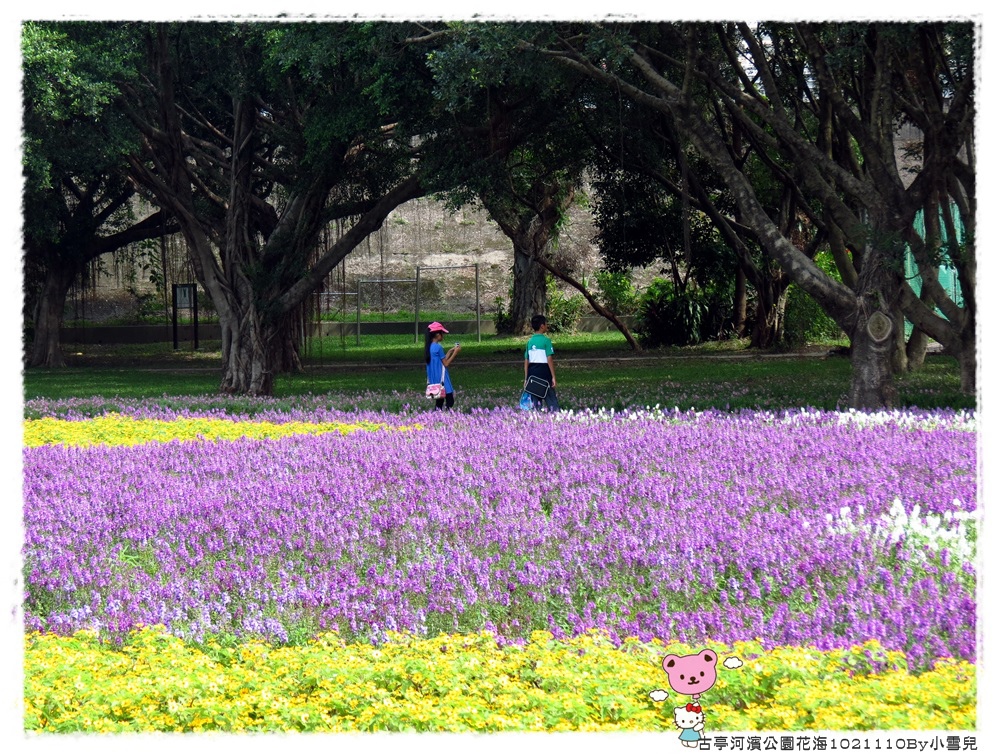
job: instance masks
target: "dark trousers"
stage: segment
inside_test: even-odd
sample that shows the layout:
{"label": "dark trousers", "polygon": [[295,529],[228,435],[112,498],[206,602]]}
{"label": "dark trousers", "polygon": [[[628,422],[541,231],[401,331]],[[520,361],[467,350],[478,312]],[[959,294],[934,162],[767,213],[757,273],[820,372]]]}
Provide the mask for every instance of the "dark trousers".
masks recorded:
{"label": "dark trousers", "polygon": [[435,410],[440,410],[444,408],[451,409],[454,404],[454,392],[446,393],[444,398],[435,399]]}
{"label": "dark trousers", "polygon": [[535,396],[531,396],[534,409],[539,410],[544,408],[549,411],[558,411],[559,407],[555,389],[550,386],[548,389],[544,398],[539,398]]}
{"label": "dark trousers", "polygon": [[534,395],[531,396],[533,407],[536,410],[545,409],[549,411],[558,411],[559,407],[555,390],[552,386],[552,375],[548,365],[531,365],[528,371],[526,379],[532,377],[545,382],[548,387],[545,396],[541,398]]}

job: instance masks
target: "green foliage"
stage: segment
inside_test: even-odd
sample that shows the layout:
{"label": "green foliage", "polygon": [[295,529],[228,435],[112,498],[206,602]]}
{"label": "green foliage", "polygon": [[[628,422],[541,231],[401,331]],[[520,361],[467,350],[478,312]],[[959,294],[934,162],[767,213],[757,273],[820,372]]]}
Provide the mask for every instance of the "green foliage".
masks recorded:
{"label": "green foliage", "polygon": [[607,269],[621,272],[634,266],[647,266],[659,259],[668,259],[672,252],[676,217],[671,216],[666,197],[650,178],[633,173],[618,170],[610,172],[593,183],[595,194],[594,221],[597,228],[596,240]]}
{"label": "green foliage", "polygon": [[23,25],[21,40],[25,136],[23,157],[29,191],[44,191],[57,185],[66,177],[64,171],[69,165],[93,177],[112,160],[117,159],[122,143],[111,137],[116,133],[109,119],[120,120],[109,108],[118,93],[112,78],[120,72],[115,60],[95,42],[88,39],[93,28],[91,24],[47,24],[28,22]]}
{"label": "green foliage", "polygon": [[[272,99],[281,102],[291,97],[293,102],[283,106],[299,107],[293,101],[310,102],[299,124],[288,121],[289,132],[280,136],[298,153],[301,169],[321,173],[326,170],[338,170],[338,156],[343,145],[366,142],[373,144],[362,157],[367,171],[345,178],[349,181],[368,182],[383,190],[391,181],[405,149],[405,137],[428,109],[420,104],[420,98],[428,96],[418,54],[399,45],[399,38],[405,33],[401,25],[364,23],[328,23],[320,24],[282,24],[266,27],[262,48],[264,81]],[[399,142],[388,141],[379,136],[389,117]]]}
{"label": "green foliage", "polygon": [[727,303],[719,291],[711,289],[701,289],[677,291],[671,282],[657,277],[640,297],[638,312],[638,323],[635,330],[642,344],[647,347],[672,346],[688,346],[719,337],[728,314]]}
{"label": "green foliage", "polygon": [[495,299],[496,308],[493,317],[496,332],[501,333],[509,333],[513,324],[510,309],[506,306],[504,297],[498,295]]}
{"label": "green foliage", "polygon": [[[58,243],[63,236],[72,234],[65,217],[77,208],[67,209],[65,186],[74,184],[80,194],[101,195],[95,188],[104,176],[123,168],[123,156],[134,144],[135,134],[126,124],[123,112],[113,106],[118,90],[114,81],[127,75],[125,55],[111,51],[120,27],[111,24],[106,30],[94,23],[50,23],[28,22],[23,25],[21,40],[23,84],[23,166],[25,178],[25,236],[29,243]],[[112,194],[119,189],[121,178],[115,178],[103,194]],[[94,201],[93,213],[100,209],[101,201]]]}
{"label": "green foliage", "polygon": [[558,288],[554,277],[548,275],[546,285],[546,316],[549,330],[554,333],[574,332],[587,302],[581,294],[569,294],[562,291]]}
{"label": "green foliage", "polygon": [[625,316],[634,314],[638,310],[639,302],[639,294],[632,281],[630,271],[617,272],[606,270],[597,271],[596,278],[602,304],[617,316]]}
{"label": "green foliage", "polygon": [[[812,342],[823,342],[843,338],[844,334],[838,325],[822,308],[817,301],[795,284],[791,284],[787,291],[782,338],[780,345],[784,348],[798,348]],[[814,258],[817,265],[829,276],[839,280],[834,260],[830,252],[821,252]]]}
{"label": "green foliage", "polygon": [[786,348],[797,348],[810,343],[834,340],[844,337],[843,332],[833,319],[829,317],[816,300],[796,285],[792,284],[788,287],[781,345]]}
{"label": "green foliage", "polygon": [[511,333],[514,324],[510,304],[513,300],[513,276],[508,278],[507,293],[506,299],[503,295],[497,295],[495,299],[496,309],[493,316],[496,333]]}
{"label": "green foliage", "polygon": [[520,41],[537,33],[544,37],[547,31],[542,26],[520,23],[516,24],[467,22],[460,21],[445,24],[448,33],[427,51],[427,65],[434,77],[436,99],[452,112],[479,105],[483,100],[478,97],[488,92],[502,89],[532,91],[536,98],[543,99],[562,96],[561,70],[547,65],[545,59],[521,49]]}
{"label": "green foliage", "polygon": [[642,295],[639,306],[639,321],[635,329],[639,339],[644,347],[690,345],[700,342],[701,321],[705,311],[704,303],[694,296],[678,294],[671,282],[657,277]]}

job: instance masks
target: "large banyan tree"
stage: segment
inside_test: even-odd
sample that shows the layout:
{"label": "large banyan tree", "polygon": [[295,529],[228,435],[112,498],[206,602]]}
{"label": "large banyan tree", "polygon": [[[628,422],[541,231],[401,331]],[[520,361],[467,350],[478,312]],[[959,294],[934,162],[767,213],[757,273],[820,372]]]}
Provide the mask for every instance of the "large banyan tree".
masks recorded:
{"label": "large banyan tree", "polygon": [[[131,26],[136,75],[121,82],[121,104],[141,133],[143,148],[130,159],[133,177],[153,201],[173,216],[188,246],[198,280],[212,298],[222,326],[223,392],[270,394],[275,373],[299,366],[292,325],[298,308],[345,256],[381,226],[391,211],[408,200],[455,186],[513,149],[523,133],[543,126],[534,99],[500,111],[441,101],[420,24],[384,23],[188,23]],[[318,252],[319,232],[334,222],[340,231],[333,245]]]}
{"label": "large banyan tree", "polygon": [[[964,390],[975,390],[975,273],[974,26],[970,23],[663,23],[567,25],[521,41],[523,51],[534,51],[614,89],[640,105],[669,116],[687,147],[697,151],[727,184],[743,222],[794,282],[815,298],[851,339],[853,374],[849,403],[856,407],[894,406],[893,353],[899,337],[900,312],[960,362]],[[827,236],[840,274],[827,276],[766,208],[752,174],[744,169],[751,151],[777,181],[790,190],[813,231]],[[937,280],[941,264],[956,269],[963,303],[952,301]],[[923,287],[919,296],[903,275],[905,254],[913,254]],[[904,125],[920,134],[903,150],[898,135]]]}
{"label": "large banyan tree", "polygon": [[[130,157],[131,175],[151,200],[173,216],[188,247],[198,280],[211,297],[222,327],[223,392],[270,394],[275,373],[298,367],[297,344],[290,325],[297,310],[339,261],[376,229],[394,208],[428,190],[422,163],[435,144],[427,135],[427,107],[408,107],[427,85],[418,58],[407,59],[406,48],[392,43],[397,27],[354,24],[297,24],[183,23],[127,26],[135,75],[120,82],[120,103],[141,134],[142,149]],[[320,230],[336,221],[344,231],[323,254],[316,254]]]}

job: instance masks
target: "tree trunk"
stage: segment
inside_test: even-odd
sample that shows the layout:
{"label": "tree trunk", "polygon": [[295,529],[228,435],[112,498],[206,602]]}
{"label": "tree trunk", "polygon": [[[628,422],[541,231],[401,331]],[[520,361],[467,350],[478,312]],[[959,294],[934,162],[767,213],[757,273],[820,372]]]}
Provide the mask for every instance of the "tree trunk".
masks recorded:
{"label": "tree trunk", "polygon": [[906,344],[906,367],[907,371],[917,371],[923,366],[925,359],[929,342],[929,337],[918,328],[914,327]]}
{"label": "tree trunk", "polygon": [[[302,372],[302,364],[298,349],[302,339],[302,309],[298,307],[275,319],[274,315],[260,312],[255,304],[260,298],[245,275],[237,273],[236,282],[225,294],[226,306],[216,307],[219,312],[219,322],[222,327],[222,381],[219,389],[224,393],[247,395],[271,395],[274,387],[274,375],[286,372]],[[273,295],[264,300],[273,300]]]}
{"label": "tree trunk", "polygon": [[765,350],[772,348],[778,343],[780,331],[777,308],[772,302],[765,300],[764,296],[759,293],[751,336],[750,347]]}
{"label": "tree trunk", "polygon": [[531,246],[526,247],[521,244],[519,239],[513,239],[514,243],[513,290],[509,314],[509,334],[522,335],[531,333],[530,320],[533,315],[545,312],[546,300],[545,269],[533,261],[530,250]]}
{"label": "tree trunk", "polygon": [[976,344],[975,325],[972,321],[962,331],[960,335],[952,340],[951,344],[945,346],[945,353],[957,359],[960,371],[960,389],[963,393],[974,395],[977,388],[977,353]]}
{"label": "tree trunk", "polygon": [[74,278],[74,271],[66,266],[57,263],[47,266],[45,282],[35,306],[34,319],[34,332],[29,367],[65,367],[65,360],[60,347],[60,331],[67,294]]}
{"label": "tree trunk", "polygon": [[974,306],[970,306],[971,295],[967,300],[965,309],[956,320],[944,319],[930,310],[929,306],[922,304],[907,283],[901,286],[901,304],[907,316],[914,325],[914,337],[919,330],[942,345],[946,353],[958,361],[961,372],[961,389],[971,394],[976,391],[976,322]]}
{"label": "tree trunk", "polygon": [[747,314],[747,278],[742,266],[737,265],[733,306],[733,317],[732,326],[737,337],[742,337],[745,331]]}
{"label": "tree trunk", "polygon": [[302,372],[302,365],[299,350],[299,334],[297,330],[295,313],[283,316],[276,322],[271,321],[259,311],[253,300],[237,301],[230,298],[228,307],[231,312],[242,312],[236,316],[224,316],[220,311],[220,322],[223,332],[223,373],[220,388],[223,393],[258,395],[272,395],[275,374],[289,372]]}
{"label": "tree trunk", "polygon": [[829,247],[837,269],[843,283],[853,289],[857,281],[857,270],[846,246],[846,242],[843,234],[828,212],[824,212],[825,218],[830,236]]}
{"label": "tree trunk", "polygon": [[897,402],[897,394],[894,382],[891,356],[894,340],[891,335],[879,343],[868,333],[868,318],[859,318],[858,324],[851,336],[851,349],[852,377],[849,398],[850,407],[858,409],[894,407]]}
{"label": "tree trunk", "polygon": [[[901,310],[904,288],[912,293],[897,262],[899,251],[891,244],[875,243],[870,239],[859,256],[860,268],[855,285],[856,304],[853,311],[835,319],[851,340],[852,380],[850,391],[850,407],[857,409],[871,409],[892,408],[897,405],[894,365],[899,353],[898,345],[901,340],[902,318],[897,316],[897,310]],[[893,230],[885,207],[870,207],[871,239],[879,238]]]}
{"label": "tree trunk", "polygon": [[[923,366],[929,341],[929,337],[921,328],[914,326],[909,340],[906,345],[907,369],[915,372]],[[928,286],[921,286],[920,302],[933,309],[933,299]]]}
{"label": "tree trunk", "polygon": [[780,343],[783,332],[784,312],[788,282],[786,276],[768,279],[763,276],[757,283],[757,303],[751,338],[751,347],[765,350],[773,348]]}
{"label": "tree trunk", "polygon": [[967,333],[963,339],[963,347],[957,358],[959,363],[961,379],[960,389],[965,393],[974,395],[977,388],[977,371],[976,344],[974,334],[971,335]]}
{"label": "tree trunk", "polygon": [[289,318],[279,327],[275,337],[275,368],[278,373],[299,373],[303,371],[300,353],[303,341],[303,333],[298,312],[295,317]]}
{"label": "tree trunk", "polygon": [[544,313],[546,304],[545,271],[536,261],[536,250],[540,253],[549,246],[561,214],[569,205],[575,192],[571,188],[564,196],[558,199],[560,184],[539,182],[532,187],[532,193],[537,197],[537,206],[534,211],[518,203],[511,204],[502,197],[482,196],[481,200],[492,218],[511,241],[514,250],[513,285],[508,332],[517,335],[529,334],[530,330],[530,318],[535,314]]}
{"label": "tree trunk", "polygon": [[241,316],[227,317],[224,323],[220,314],[220,323],[224,329],[223,374],[220,389],[222,393],[253,395],[272,395],[274,378],[280,358],[282,343],[280,328],[263,325],[254,307],[250,305],[246,307]]}

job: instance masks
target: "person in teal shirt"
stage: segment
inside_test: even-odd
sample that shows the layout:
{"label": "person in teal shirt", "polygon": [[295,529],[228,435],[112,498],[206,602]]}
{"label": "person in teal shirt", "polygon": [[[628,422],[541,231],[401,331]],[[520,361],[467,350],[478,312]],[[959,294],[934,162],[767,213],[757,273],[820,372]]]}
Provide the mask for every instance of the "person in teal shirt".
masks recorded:
{"label": "person in teal shirt", "polygon": [[532,317],[531,324],[534,333],[527,342],[524,357],[524,378],[527,385],[528,378],[533,376],[546,382],[548,388],[543,398],[532,395],[533,408],[551,411],[558,411],[559,407],[555,389],[556,385],[556,379],[553,355],[554,351],[551,340],[547,337],[548,327],[546,317],[539,314]]}

